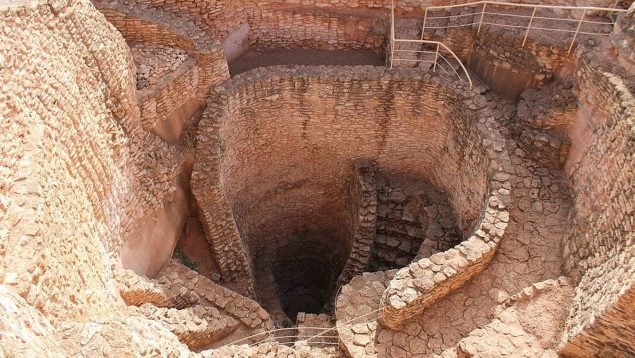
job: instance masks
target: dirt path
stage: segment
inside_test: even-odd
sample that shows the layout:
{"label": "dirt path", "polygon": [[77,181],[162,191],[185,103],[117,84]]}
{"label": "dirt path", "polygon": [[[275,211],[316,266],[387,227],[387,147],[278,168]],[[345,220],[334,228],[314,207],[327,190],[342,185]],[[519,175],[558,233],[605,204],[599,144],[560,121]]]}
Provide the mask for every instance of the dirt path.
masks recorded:
{"label": "dirt path", "polygon": [[255,68],[278,65],[309,65],[313,66],[322,65],[366,65],[383,66],[385,63],[384,55],[366,50],[335,50],[297,49],[256,49],[251,49],[229,64],[229,69],[232,76],[242,73]]}

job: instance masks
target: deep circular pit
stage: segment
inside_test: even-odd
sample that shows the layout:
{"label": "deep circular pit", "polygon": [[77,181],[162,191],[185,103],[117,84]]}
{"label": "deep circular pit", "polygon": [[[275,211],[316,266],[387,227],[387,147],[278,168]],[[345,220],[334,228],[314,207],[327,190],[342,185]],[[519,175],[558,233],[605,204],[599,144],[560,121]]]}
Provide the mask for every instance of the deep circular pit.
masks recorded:
{"label": "deep circular pit", "polygon": [[[340,272],[349,273],[349,262],[353,262],[352,276],[367,270],[382,270],[404,267],[415,257],[445,250],[463,239],[479,215],[487,188],[488,161],[483,148],[475,112],[466,107],[462,92],[451,85],[421,78],[413,71],[389,71],[372,67],[290,68],[277,67],[250,71],[231,80],[200,124],[199,133],[204,140],[199,142],[192,184],[197,201],[203,212],[219,212],[226,201],[237,231],[235,242],[245,249],[255,280],[256,297],[279,324],[294,319],[298,312],[320,313],[329,308],[330,301],[340,282]],[[376,167],[377,175],[371,185],[376,208],[370,210],[367,203],[360,204],[360,190],[355,164],[362,158]],[[377,229],[360,236],[363,218],[358,217],[360,205],[376,216]],[[206,217],[211,236],[227,237],[226,221]],[[230,269],[237,256],[220,242],[217,247]],[[224,199],[215,199],[208,188],[220,187],[215,178],[219,178]],[[217,158],[218,162],[208,166],[209,158]]]}
{"label": "deep circular pit", "polygon": [[325,233],[303,233],[296,236],[283,245],[274,250],[271,257],[271,268],[278,291],[283,310],[291,320],[295,320],[297,313],[301,312],[318,314],[322,312],[330,296],[330,291],[335,280],[341,271],[346,258],[346,249],[340,244],[343,240],[337,240]]}

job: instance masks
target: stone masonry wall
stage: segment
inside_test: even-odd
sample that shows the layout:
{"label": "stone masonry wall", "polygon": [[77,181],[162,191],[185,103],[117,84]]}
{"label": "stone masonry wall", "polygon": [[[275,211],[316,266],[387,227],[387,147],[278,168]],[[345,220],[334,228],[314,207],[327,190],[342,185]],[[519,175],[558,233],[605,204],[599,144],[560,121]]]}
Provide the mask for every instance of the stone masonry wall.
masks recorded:
{"label": "stone masonry wall", "polygon": [[175,71],[190,58],[184,50],[177,47],[154,44],[132,42],[128,42],[134,59],[136,67],[136,84],[137,90],[145,89],[151,86],[156,86],[160,80],[171,72]]}
{"label": "stone masonry wall", "polygon": [[[368,49],[382,53],[386,48],[390,30],[390,0],[343,1],[321,0],[312,1],[276,0],[263,1],[247,0],[240,1],[166,0],[102,0],[154,7],[181,16],[205,29],[210,31],[222,42],[228,59],[234,59],[250,46],[275,47],[302,47],[326,49]],[[465,28],[454,28],[449,31],[442,31],[435,36],[425,35],[445,42],[452,49],[499,94],[514,98],[525,89],[546,83],[554,74],[559,75],[563,71],[570,75],[570,56],[566,55],[567,38],[560,33],[532,31],[524,48],[519,47],[525,34],[521,29],[483,27],[480,35],[475,38],[476,26]],[[419,39],[424,7],[456,4],[462,1],[426,1],[409,0],[396,2],[397,36]],[[602,6],[613,6],[608,0],[584,1],[567,1],[553,0],[541,4],[567,5]],[[477,14],[472,17],[460,17],[452,21],[478,21]],[[416,49],[411,45],[399,44],[404,49]],[[472,14],[474,8],[461,10]]]}
{"label": "stone masonry wall", "polygon": [[[111,316],[121,302],[114,285],[111,268],[119,264],[119,253],[123,245],[135,242],[144,250],[146,243],[151,246],[169,246],[162,237],[134,235],[135,230],[158,223],[145,221],[144,217],[169,207],[178,188],[177,179],[180,168],[181,154],[142,129],[134,89],[134,66],[125,41],[93,6],[85,0],[41,1],[25,6],[19,3],[0,10],[0,117],[1,147],[0,170],[0,277],[3,283],[52,321],[101,319]],[[167,260],[172,252],[167,251],[151,258],[155,263]]]}
{"label": "stone masonry wall", "polygon": [[195,96],[199,85],[199,76],[200,70],[194,60],[190,59],[180,66],[177,70],[162,78],[157,85],[150,88],[138,91],[138,96],[140,103],[140,110],[144,127],[151,128],[156,133],[160,133],[163,139],[173,142],[179,139],[183,128],[204,102]]}
{"label": "stone masonry wall", "polygon": [[536,89],[528,89],[521,94],[517,112],[518,122],[514,127],[515,134],[519,139],[520,146],[534,159],[547,167],[561,169],[564,165],[567,159],[572,142],[566,134],[567,129],[571,126],[574,121],[577,108],[577,99],[573,92],[573,79],[555,81]]}
{"label": "stone masonry wall", "polygon": [[197,144],[196,159],[192,172],[191,179],[192,193],[197,204],[199,218],[203,227],[223,279],[227,281],[246,281],[248,286],[253,286],[253,274],[246,250],[239,233],[224,188],[218,168],[220,164],[221,146],[218,134],[220,124],[217,119],[226,114],[227,109],[220,104],[214,104],[211,95],[207,107],[203,114],[201,121],[206,128],[205,130],[199,130],[196,140]]}
{"label": "stone masonry wall", "polygon": [[353,230],[351,239],[352,243],[351,252],[336,285],[337,288],[348,282],[352,277],[360,274],[366,269],[371,251],[375,235],[377,212],[377,196],[375,174],[375,169],[372,164],[365,161],[359,161],[355,163],[355,177],[353,187]]}
{"label": "stone masonry wall", "polygon": [[[200,25],[213,31],[214,35],[222,40],[226,38],[228,34],[237,29],[248,20],[247,13],[254,9],[291,11],[301,9],[319,9],[342,13],[349,12],[368,13],[372,12],[387,15],[391,5],[391,0],[248,0],[218,0],[214,1],[204,0],[92,0],[101,3],[118,3],[136,6],[140,5],[154,7],[183,15]],[[400,0],[395,2],[398,13],[413,13],[419,15],[423,13],[422,8],[428,6],[451,5],[467,2],[458,0]],[[551,0],[539,2],[543,4],[558,4],[588,6],[610,6],[614,3],[609,0]],[[521,1],[525,3],[537,3],[540,1]]]}
{"label": "stone masonry wall", "polygon": [[[440,41],[454,51],[467,67],[481,78],[497,93],[505,98],[516,99],[526,89],[543,85],[553,78],[570,72],[572,57],[566,54],[567,40],[559,37],[550,38],[539,32],[529,34],[525,46],[521,47],[525,32],[515,29],[483,26],[477,35],[476,25],[471,27],[458,27],[434,31],[426,30],[426,39],[430,39]],[[478,17],[474,20],[469,17],[458,17],[459,21],[469,23],[473,21],[478,22]],[[436,24],[436,26],[459,26],[462,22],[452,23],[446,25]],[[464,9],[462,13],[470,13],[474,10]],[[411,35],[405,38],[414,38]],[[419,31],[416,36],[421,36]]]}
{"label": "stone masonry wall", "polygon": [[463,228],[464,241],[450,249],[443,252],[436,253],[429,257],[419,259],[399,270],[391,281],[382,296],[382,312],[381,323],[392,330],[420,314],[433,304],[463,285],[473,277],[481,272],[490,263],[503,237],[509,221],[509,213],[507,209],[510,199],[510,171],[508,154],[491,109],[485,105],[488,101],[476,87],[472,94],[468,90],[464,98],[467,107],[478,121],[475,125],[483,135],[481,141],[487,153],[489,163],[480,169],[489,173],[487,197],[481,201],[481,209],[479,217],[468,230]]}
{"label": "stone masonry wall", "polygon": [[163,78],[154,88],[138,92],[143,126],[157,134],[167,141],[173,141],[179,138],[183,128],[190,120],[196,111],[203,106],[210,89],[229,78],[227,63],[221,46],[210,34],[201,29],[180,14],[174,14],[143,7],[128,7],[113,3],[97,2],[98,8],[106,17],[123,35],[127,41],[178,47],[183,49],[195,60],[195,64],[180,68],[174,73]]}
{"label": "stone masonry wall", "polygon": [[348,188],[353,176],[351,163],[358,158],[374,159],[383,170],[426,180],[449,194],[449,200],[462,217],[461,231],[467,231],[480,212],[485,193],[487,161],[471,119],[464,117],[465,105],[453,88],[461,85],[448,78],[437,78],[412,70],[394,71],[371,67],[295,67],[258,69],[236,77],[217,89],[218,95],[210,100],[200,124],[192,186],[209,237],[220,265],[230,277],[248,276],[246,257],[250,250],[255,258],[270,241],[278,243],[303,231],[318,232],[344,240],[350,235],[351,200]]}
{"label": "stone masonry wall", "polygon": [[250,27],[250,43],[258,47],[272,48],[303,47],[332,50],[339,49],[366,49],[381,52],[385,47],[389,25],[386,16],[364,16],[348,13],[335,13],[323,10],[309,9],[299,9],[287,10],[250,7],[249,23]]}
{"label": "stone masonry wall", "polygon": [[423,182],[412,182],[405,178],[388,177],[381,177],[378,181],[378,189],[377,230],[369,267],[369,271],[382,271],[394,268],[398,269],[408,265],[416,257],[428,257],[435,253],[445,251],[454,246],[462,240],[463,233],[457,227],[458,218],[454,214],[453,206],[447,202],[445,194],[437,192],[434,188]]}
{"label": "stone masonry wall", "polygon": [[570,157],[565,168],[569,177],[575,200],[573,219],[575,226],[564,246],[565,272],[577,282],[573,306],[566,324],[565,346],[562,353],[568,356],[602,355],[618,352],[635,352],[635,328],[632,321],[633,287],[635,274],[634,231],[633,181],[635,144],[635,102],[632,92],[632,83],[616,74],[616,70],[588,53],[580,52],[576,74],[579,105],[577,121],[581,121],[591,127],[583,133],[572,137],[573,145],[582,149],[576,150],[577,155]]}
{"label": "stone masonry wall", "polygon": [[92,0],[100,6],[104,5],[113,6],[122,6],[129,9],[138,8],[152,8],[163,10],[166,14],[177,15],[185,19],[185,23],[197,25],[210,31],[217,38],[222,40],[232,31],[240,27],[242,23],[246,22],[247,16],[243,2],[234,0],[220,0],[216,1],[202,0]]}

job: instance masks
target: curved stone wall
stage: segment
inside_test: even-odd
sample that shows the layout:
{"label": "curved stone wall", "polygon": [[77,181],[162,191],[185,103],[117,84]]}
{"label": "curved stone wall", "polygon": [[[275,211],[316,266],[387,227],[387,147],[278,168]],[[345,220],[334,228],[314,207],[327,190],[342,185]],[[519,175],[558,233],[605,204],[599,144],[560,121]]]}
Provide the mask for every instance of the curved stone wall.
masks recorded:
{"label": "curved stone wall", "polygon": [[565,166],[575,200],[572,218],[575,225],[563,246],[564,270],[578,284],[566,327],[566,333],[562,343],[567,342],[561,353],[567,356],[581,356],[608,355],[626,352],[635,353],[632,318],[635,305],[635,237],[633,229],[633,189],[635,121],[635,101],[632,91],[632,82],[619,75],[619,70],[609,64],[602,63],[594,54],[580,52],[576,74],[578,103],[579,110],[568,134],[572,140],[572,152]]}
{"label": "curved stone wall", "polygon": [[315,8],[288,8],[271,6],[266,8],[252,6],[248,8],[249,16],[249,42],[257,47],[274,48],[286,48],[290,47],[311,48],[332,50],[341,49],[367,49],[382,53],[386,45],[389,28],[386,13],[362,13],[331,11],[327,9],[316,10]]}
{"label": "curved stone wall", "polygon": [[[174,262],[150,284],[128,270],[123,289],[119,267],[133,267],[137,273],[152,276],[169,259],[184,209],[184,150],[149,133],[134,88],[134,66],[124,40],[86,0],[0,1],[0,188],[0,304],[3,308],[0,351],[18,355],[77,354],[89,356],[135,354],[189,355],[191,349],[226,343],[272,328],[270,316],[257,304]],[[288,289],[297,282],[323,279],[307,288],[329,290],[323,276],[308,275],[294,257],[312,261],[308,271],[323,272],[355,254],[355,238],[368,235],[355,226],[374,210],[371,179],[355,175],[356,162],[373,162],[379,171],[428,182],[447,197],[457,213],[464,241],[452,249],[416,261],[396,272],[366,274],[342,289],[344,300],[367,313],[360,303],[383,304],[383,324],[396,327],[478,273],[492,258],[509,221],[519,227],[544,221],[564,222],[551,208],[527,221],[510,219],[506,209],[510,187],[505,162],[505,145],[498,139],[497,126],[505,127],[513,115],[487,116],[479,110],[504,111],[480,97],[484,90],[468,91],[462,84],[416,71],[360,67],[309,68],[265,68],[233,79],[213,94],[201,125],[193,185],[210,240],[226,281],[268,277],[285,296],[306,294]],[[589,53],[579,52],[575,85],[580,109],[569,129],[574,149],[565,168],[576,198],[570,234],[563,247],[564,269],[577,283],[560,354],[567,356],[598,356],[635,352],[632,321],[634,304],[633,205],[633,77]],[[508,281],[529,279],[519,274],[547,263],[540,257],[561,242],[557,231],[538,228],[523,232],[523,240],[551,241],[510,275],[493,276]],[[351,329],[347,336],[367,344],[363,331],[382,328],[374,322]],[[543,173],[516,179],[529,189],[550,186],[555,175],[543,176],[550,184],[533,184]],[[519,153],[513,168],[522,171],[542,171]],[[514,291],[495,286],[492,291],[474,291],[476,300],[488,294],[500,298]],[[522,261],[523,247],[510,245],[506,261]],[[370,1],[339,3],[332,8],[373,7]],[[129,21],[131,33],[157,24]],[[555,203],[536,200],[518,204],[525,207]],[[182,89],[165,87],[165,99]],[[511,133],[508,144],[522,154]],[[483,313],[476,304],[465,316]],[[402,336],[395,333],[393,348],[399,348]],[[221,22],[223,12],[206,13]],[[365,205],[357,204],[355,194],[365,196]],[[222,70],[225,60],[213,63]],[[205,96],[205,85],[195,94]],[[490,288],[491,276],[481,286]],[[355,311],[342,312],[353,318]]]}
{"label": "curved stone wall", "polygon": [[[422,179],[446,194],[460,217],[460,229],[466,234],[480,214],[487,190],[489,163],[471,106],[476,109],[481,103],[465,103],[463,85],[446,78],[436,78],[411,70],[390,71],[383,68],[363,67],[261,68],[236,77],[219,88],[217,96],[209,101],[208,108],[200,124],[196,158],[192,180],[193,191],[202,214],[209,239],[223,270],[226,278],[251,276],[247,256],[252,259],[258,274],[269,269],[260,261],[268,259],[271,248],[304,233],[321,233],[345,245],[349,250],[352,243],[352,202],[349,190],[353,180],[355,160],[361,158],[373,159],[384,171]],[[234,266],[236,262],[243,262],[242,267]],[[227,213],[219,219],[217,212]]]}
{"label": "curved stone wall", "polygon": [[191,122],[192,117],[204,104],[210,89],[221,83],[229,77],[227,62],[220,43],[208,33],[189,21],[180,14],[165,13],[151,8],[122,6],[116,3],[96,2],[99,10],[106,16],[107,20],[119,30],[127,41],[178,47],[186,51],[189,57],[193,58],[165,77],[155,85],[137,92],[141,114],[142,126],[170,143],[179,140],[184,127]]}
{"label": "curved stone wall", "polygon": [[[482,201],[474,204],[479,205],[478,219],[473,222],[469,232],[463,231],[464,241],[446,251],[422,258],[401,269],[394,275],[382,297],[382,311],[381,323],[387,327],[394,329],[414,317],[420,314],[427,308],[461,286],[484,269],[492,259],[504,234],[510,218],[507,207],[510,201],[511,185],[509,181],[511,171],[505,142],[491,116],[491,109],[484,105],[488,100],[475,91],[471,93],[467,92],[465,99],[466,109],[474,119],[473,125],[479,133],[479,138],[489,160],[487,167],[480,169],[487,173],[487,193]],[[458,203],[454,202],[455,210]]]}

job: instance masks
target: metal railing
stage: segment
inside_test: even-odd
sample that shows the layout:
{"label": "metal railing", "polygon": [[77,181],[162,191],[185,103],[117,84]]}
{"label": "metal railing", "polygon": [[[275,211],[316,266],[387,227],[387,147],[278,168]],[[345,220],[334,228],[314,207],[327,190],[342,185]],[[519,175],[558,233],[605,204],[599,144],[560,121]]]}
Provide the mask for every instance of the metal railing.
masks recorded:
{"label": "metal railing", "polygon": [[613,16],[628,10],[624,9],[597,7],[585,7],[529,4],[488,1],[480,1],[457,5],[425,7],[421,34],[421,40],[425,39],[425,30],[433,30],[477,26],[477,36],[481,31],[482,26],[491,26],[525,30],[521,47],[525,46],[530,31],[538,31],[564,33],[573,34],[568,47],[568,54],[572,50],[579,35],[606,36],[610,35],[614,24]]}
{"label": "metal railing", "polygon": [[[395,27],[394,0],[391,7],[391,19],[390,68],[394,67],[396,62],[407,62],[417,64],[429,64],[434,73],[439,69],[450,76],[453,73],[460,79],[468,82],[471,89],[473,85],[472,80],[466,68],[456,54],[444,44],[438,41],[419,39],[397,39],[395,33]],[[396,48],[396,44],[410,44],[415,46],[415,49],[404,49]],[[403,54],[410,54],[410,56],[400,56]]]}
{"label": "metal railing", "polygon": [[[265,343],[272,342],[277,342],[278,344],[292,346],[298,344],[312,344],[337,346],[341,344],[338,332],[338,324],[333,327],[326,328],[324,327],[297,327],[283,328],[262,332],[245,337],[226,344],[215,349],[236,345],[246,344],[252,347]],[[343,322],[339,322],[339,326],[347,326],[355,324],[368,323],[376,322],[381,315],[386,305],[380,304],[379,307],[366,313],[350,318]],[[284,334],[287,332],[297,332],[298,328],[315,330],[316,334],[306,334],[302,335],[294,334]],[[281,341],[277,339],[288,339],[292,340],[287,342]],[[277,336],[276,333],[282,333],[282,336]],[[376,314],[376,317],[368,318],[368,317]]]}

